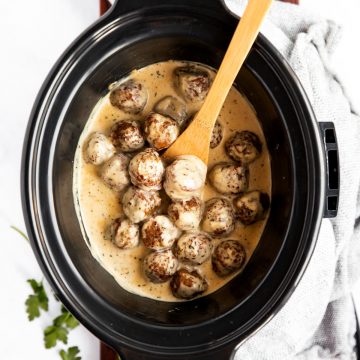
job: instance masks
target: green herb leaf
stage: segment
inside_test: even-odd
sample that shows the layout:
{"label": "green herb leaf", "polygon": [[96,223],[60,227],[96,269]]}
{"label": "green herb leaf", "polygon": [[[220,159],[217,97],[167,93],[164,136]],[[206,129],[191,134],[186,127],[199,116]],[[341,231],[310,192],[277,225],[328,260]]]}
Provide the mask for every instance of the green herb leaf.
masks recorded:
{"label": "green herb leaf", "polygon": [[58,326],[65,326],[69,329],[73,329],[77,327],[79,324],[78,320],[63,306],[62,306],[61,310],[62,314],[53,320],[53,325]]}
{"label": "green herb leaf", "polygon": [[[63,306],[61,308],[61,314],[53,320],[53,324],[44,329],[44,340],[45,348],[49,349],[56,346],[57,342],[60,341],[67,345],[69,330],[76,328],[79,324],[78,320]],[[32,279],[27,280],[34,293],[29,295],[25,302],[28,319],[31,321],[40,316],[40,309],[48,311],[48,306],[49,300],[42,283]],[[67,351],[63,350],[60,350],[59,354],[62,360],[82,360],[78,355],[80,351],[78,347],[74,346],[75,347],[69,347]],[[14,226],[10,227],[18,232],[24,239],[29,240],[25,233]],[[54,298],[59,301],[55,295],[54,293]]]}
{"label": "green herb leaf", "polygon": [[29,321],[31,321],[40,316],[39,304],[38,297],[34,295],[29,295],[25,303],[26,307],[26,312],[28,313],[28,317]]}
{"label": "green herb leaf", "polygon": [[28,296],[25,302],[26,308],[26,313],[27,311],[29,322],[40,316],[40,308],[48,312],[48,298],[44,288],[42,282],[38,283],[35,279],[30,279],[26,282],[28,282],[32,288],[34,294]]}
{"label": "green herb leaf", "polygon": [[78,355],[80,351],[78,347],[76,346],[68,348],[67,352],[64,351],[66,350],[60,350],[60,352],[59,353],[62,360],[81,360],[81,358],[80,356],[76,356]]}
{"label": "green herb leaf", "polygon": [[60,327],[65,325],[66,319],[68,315],[67,314],[63,314],[57,317],[53,320],[53,325],[57,327]]}
{"label": "green herb leaf", "polygon": [[79,324],[79,322],[71,313],[66,320],[66,325],[69,329],[73,329],[76,328]]}
{"label": "green herb leaf", "polygon": [[79,322],[63,305],[61,309],[61,310],[64,315],[66,315],[64,321],[68,329],[72,329],[76,328],[79,324]]}
{"label": "green herb leaf", "polygon": [[66,345],[67,341],[67,337],[69,330],[74,328],[79,325],[78,321],[63,305],[61,309],[62,314],[57,317],[53,320],[53,324],[45,329],[44,333],[44,337],[45,347],[48,348],[54,347],[58,341],[63,341]]}
{"label": "green herb leaf", "polygon": [[67,340],[68,330],[64,327],[60,327],[52,325],[53,326],[48,326],[44,331],[44,338],[45,348],[49,349],[50,348],[54,347],[57,343],[57,341],[61,341],[65,344],[67,344]]}

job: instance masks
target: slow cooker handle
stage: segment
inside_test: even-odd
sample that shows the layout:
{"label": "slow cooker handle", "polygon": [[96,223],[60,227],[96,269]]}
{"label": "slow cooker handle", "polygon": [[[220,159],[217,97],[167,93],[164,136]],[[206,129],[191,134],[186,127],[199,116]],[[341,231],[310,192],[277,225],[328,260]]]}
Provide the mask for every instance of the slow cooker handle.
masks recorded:
{"label": "slow cooker handle", "polygon": [[338,148],[335,128],[333,122],[320,122],[319,126],[322,138],[324,148],[326,163],[326,178],[325,201],[324,212],[323,216],[326,218],[331,218],[336,217],[338,209],[339,194],[340,178],[340,171],[338,152]]}
{"label": "slow cooker handle", "polygon": [[181,355],[156,355],[158,354],[151,355],[139,352],[133,350],[123,349],[118,352],[122,360],[215,360],[213,359],[220,360],[233,360],[235,354],[234,349],[235,345],[231,343],[228,347],[222,348],[219,350],[212,350],[208,353],[196,355],[191,355],[187,356]]}
{"label": "slow cooker handle", "polygon": [[143,8],[146,7],[160,6],[164,5],[169,6],[175,6],[179,5],[185,7],[188,5],[192,7],[199,8],[199,7],[204,8],[218,12],[223,12],[229,15],[227,11],[223,0],[116,0],[111,10],[111,15],[120,16],[133,11],[138,11]]}

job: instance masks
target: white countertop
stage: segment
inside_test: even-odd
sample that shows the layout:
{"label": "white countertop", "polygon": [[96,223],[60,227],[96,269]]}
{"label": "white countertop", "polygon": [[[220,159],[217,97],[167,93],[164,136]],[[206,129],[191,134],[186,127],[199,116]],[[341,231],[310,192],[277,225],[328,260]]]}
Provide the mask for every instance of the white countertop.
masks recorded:
{"label": "white countertop", "polygon": [[[42,329],[50,323],[53,317],[57,315],[59,305],[53,301],[49,313],[30,323],[26,317],[24,302],[31,290],[25,280],[29,278],[41,279],[42,275],[29,246],[17,233],[10,229],[10,224],[24,229],[20,197],[20,162],[23,138],[27,121],[33,102],[40,87],[50,68],[64,49],[77,35],[98,17],[98,0],[27,0],[9,1],[1,0],[0,5],[0,36],[1,40],[0,71],[1,86],[0,91],[0,161],[1,165],[0,184],[0,236],[2,243],[2,249],[0,253],[0,264],[2,288],[0,302],[2,321],[0,332],[1,353],[0,358],[6,360],[31,359],[45,360],[60,359],[57,353],[62,346],[49,350],[43,348]],[[360,92],[360,58],[359,45],[360,23],[357,18],[360,13],[360,2],[356,0],[302,0],[302,5],[323,13],[325,17],[333,18],[344,26],[344,41],[340,44],[342,51],[335,57],[333,65],[337,70],[350,96],[354,99]],[[81,350],[82,359],[91,360],[99,360],[99,341],[83,328],[79,327],[70,336],[68,346],[78,345]],[[360,306],[360,286],[355,292]],[[360,102],[357,98],[357,109]]]}

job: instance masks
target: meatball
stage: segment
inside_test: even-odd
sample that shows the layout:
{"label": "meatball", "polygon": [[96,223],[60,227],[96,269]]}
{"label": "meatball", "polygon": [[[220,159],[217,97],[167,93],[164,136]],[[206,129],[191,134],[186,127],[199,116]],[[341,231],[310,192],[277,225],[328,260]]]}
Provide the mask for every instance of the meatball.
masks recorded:
{"label": "meatball", "polygon": [[248,167],[246,166],[232,164],[226,163],[215,165],[209,174],[208,178],[210,182],[217,191],[223,194],[236,194],[247,190],[249,181],[249,174]]}
{"label": "meatball", "polygon": [[130,182],[127,167],[128,169],[129,159],[125,155],[121,154],[115,155],[109,160],[104,164],[101,170],[101,176],[103,180],[110,188],[114,190],[119,191],[123,190]]}
{"label": "meatball", "polygon": [[177,88],[183,97],[187,100],[191,102],[197,102],[202,101],[205,99],[208,92],[211,84],[211,80],[208,72],[204,70],[199,69],[192,66],[186,66],[175,69],[174,73],[175,77],[175,84]]}
{"label": "meatball", "polygon": [[120,151],[127,152],[132,152],[140,149],[144,146],[145,140],[142,133],[138,122],[131,120],[123,120],[118,122],[113,126],[111,130],[110,137],[113,143]]}
{"label": "meatball", "polygon": [[220,276],[225,276],[241,268],[245,261],[246,257],[246,253],[244,248],[238,241],[234,240],[225,240],[218,245],[215,249],[212,258],[212,266],[214,271]]}
{"label": "meatball", "polygon": [[188,200],[181,200],[175,201],[170,204],[168,208],[168,214],[171,219],[178,228],[182,230],[187,231],[197,229],[201,220],[202,212],[203,208],[202,203],[200,199],[196,197],[193,197]]}
{"label": "meatball", "polygon": [[130,162],[129,169],[130,178],[132,183],[140,188],[144,190],[160,190],[163,176],[165,170],[161,159],[159,155],[153,148],[148,148],[134,156]]}
{"label": "meatball", "polygon": [[159,193],[156,191],[147,191],[131,186],[125,193],[123,196],[122,201],[123,210],[126,216],[134,223],[138,223],[148,218],[154,214],[156,210],[160,207],[161,203],[161,199]]}
{"label": "meatball", "polygon": [[195,270],[191,272],[185,269],[179,269],[174,275],[170,283],[170,285],[173,295],[178,298],[185,299],[191,299],[207,290],[208,285],[205,279]]}
{"label": "meatball", "polygon": [[144,260],[144,270],[145,274],[152,282],[157,283],[161,283],[166,281],[177,271],[178,262],[171,250],[165,250],[163,251],[153,252],[146,256]]}
{"label": "meatball", "polygon": [[146,89],[143,84],[135,80],[131,79],[121,84],[115,88],[111,90],[110,95],[110,103],[114,106],[128,113],[135,114],[141,112],[144,108],[147,102],[148,94]]}
{"label": "meatball", "polygon": [[158,102],[155,106],[154,110],[158,113],[164,116],[170,117],[176,121],[179,126],[180,126],[184,123],[187,118],[187,111],[186,106],[183,102],[176,98],[172,96],[166,96]]}
{"label": "meatball", "polygon": [[235,217],[240,220],[243,224],[248,225],[260,220],[264,219],[267,210],[268,210],[270,203],[269,196],[265,193],[258,191],[252,191],[242,195],[234,200],[235,213]]}
{"label": "meatball", "polygon": [[206,206],[203,218],[202,229],[210,234],[215,236],[219,236],[226,235],[232,232],[234,228],[234,215],[232,207],[229,201],[225,199],[221,198],[214,198],[206,202]]}
{"label": "meatball", "polygon": [[177,138],[179,134],[179,128],[175,120],[157,113],[152,113],[145,119],[144,130],[147,140],[151,146],[158,150],[161,150],[169,147]]}
{"label": "meatball", "polygon": [[174,252],[178,259],[181,261],[187,262],[193,265],[199,265],[203,263],[210,257],[212,248],[211,239],[207,234],[203,233],[188,233],[181,236],[178,240],[176,244]]}
{"label": "meatball", "polygon": [[112,241],[115,245],[122,249],[129,249],[135,247],[139,244],[139,225],[131,223],[129,219],[123,219],[119,218],[114,220],[109,227],[109,234]]}
{"label": "meatball", "polygon": [[109,159],[113,156],[115,152],[115,148],[111,142],[104,134],[96,132],[91,135],[88,140],[86,145],[85,152],[85,160],[89,163],[96,165],[100,165]]}
{"label": "meatball", "polygon": [[181,232],[171,221],[167,216],[163,215],[158,215],[148,220],[143,224],[142,229],[142,237],[144,245],[148,248],[155,250],[160,250],[170,248],[178,237],[180,236]]}
{"label": "meatball", "polygon": [[198,157],[191,155],[179,156],[173,163],[166,168],[165,175],[164,189],[169,197],[173,200],[187,200],[194,196],[199,195],[205,183],[206,177],[207,167]]}
{"label": "meatball", "polygon": [[210,144],[210,148],[213,149],[217,147],[221,142],[223,138],[223,131],[222,126],[218,120],[215,123],[212,134]]}
{"label": "meatball", "polygon": [[260,154],[262,149],[262,145],[257,135],[252,132],[248,131],[243,131],[241,132],[236,132],[231,138],[226,141],[225,147],[228,154],[234,161],[239,161],[243,164],[248,164],[255,160]]}

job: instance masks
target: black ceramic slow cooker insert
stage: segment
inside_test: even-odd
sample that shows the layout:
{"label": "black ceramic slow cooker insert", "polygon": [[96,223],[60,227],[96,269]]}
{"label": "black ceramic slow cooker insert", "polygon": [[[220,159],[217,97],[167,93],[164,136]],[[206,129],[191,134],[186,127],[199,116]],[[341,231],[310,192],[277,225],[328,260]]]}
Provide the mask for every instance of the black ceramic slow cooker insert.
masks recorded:
{"label": "black ceramic slow cooker insert", "polygon": [[267,224],[259,245],[243,273],[215,293],[192,301],[171,303],[157,301],[134,295],[122,289],[91,255],[82,236],[73,203],[72,182],[74,156],[79,137],[94,105],[107,91],[107,86],[133,70],[157,62],[171,59],[194,61],[218,68],[238,21],[225,8],[221,0],[119,0],[108,13],[75,40],[53,67],[38,95],[30,118],[24,146],[22,164],[22,200],[27,229],[34,252],[48,280],[59,298],[74,315],[97,336],[116,350],[126,359],[230,359],[235,347],[271,318],[285,302],[301,278],[313,251],[322,216],[336,216],[338,187],[337,154],[335,131],[331,123],[317,124],[306,96],[293,72],[278,52],[263,36],[259,36],[236,80],[236,85],[248,98],[256,110],[264,132],[271,157],[272,177],[272,204]]}

